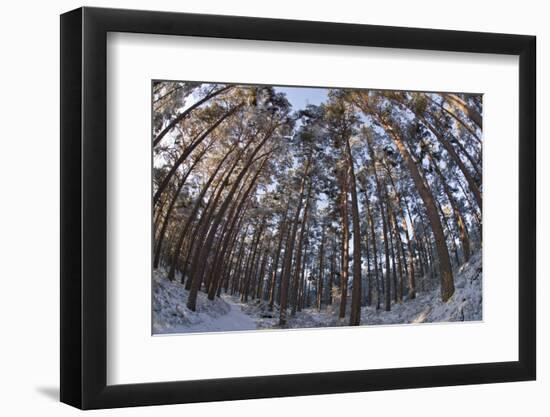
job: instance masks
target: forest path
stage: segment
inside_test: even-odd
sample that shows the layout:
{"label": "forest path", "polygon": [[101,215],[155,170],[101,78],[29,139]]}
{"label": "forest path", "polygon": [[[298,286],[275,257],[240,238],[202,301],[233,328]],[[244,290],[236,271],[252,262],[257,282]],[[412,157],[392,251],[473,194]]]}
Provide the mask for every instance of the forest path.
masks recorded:
{"label": "forest path", "polygon": [[236,299],[227,296],[217,297],[212,301],[207,299],[205,292],[199,291],[197,308],[194,312],[187,308],[188,292],[179,280],[171,281],[166,278],[165,270],[160,269],[154,272],[153,287],[153,334],[219,332],[254,330],[258,328],[257,321],[243,311],[241,303]]}
{"label": "forest path", "polygon": [[229,311],[226,313],[215,317],[211,317],[206,314],[198,314],[201,316],[201,320],[193,324],[186,324],[179,326],[175,326],[171,329],[170,333],[191,333],[214,332],[242,331],[251,330],[256,330],[258,326],[253,318],[243,312],[241,305],[236,303],[230,298],[224,298],[224,302],[229,306]]}
{"label": "forest path", "polygon": [[[255,320],[244,312],[243,311],[240,305],[234,302],[228,297],[224,297],[224,301],[230,306],[230,311],[226,314],[216,319],[216,321],[210,323],[211,325],[207,331],[224,331],[247,330],[257,330],[257,325]],[[198,331],[205,331],[204,326]]]}
{"label": "forest path", "polygon": [[[188,292],[178,280],[170,281],[165,276],[165,270],[155,271],[153,283],[153,334],[247,331],[261,329],[279,329],[279,310],[276,304],[272,311],[266,301],[257,299],[242,302],[238,295],[224,294],[209,301],[205,292],[199,290],[197,310],[193,312],[187,308]],[[482,320],[482,257],[479,251],[471,255],[470,261],[457,270],[455,276],[455,293],[448,302],[441,302],[439,289],[417,293],[416,299],[407,299],[402,303],[392,303],[392,311],[376,310],[375,306],[361,308],[361,325],[382,325],[433,322],[466,321],[475,321]],[[288,311],[286,328],[338,327],[348,325],[349,321],[338,319],[339,301],[337,300],[331,306],[324,306],[321,312],[312,307],[304,309],[293,316]]]}

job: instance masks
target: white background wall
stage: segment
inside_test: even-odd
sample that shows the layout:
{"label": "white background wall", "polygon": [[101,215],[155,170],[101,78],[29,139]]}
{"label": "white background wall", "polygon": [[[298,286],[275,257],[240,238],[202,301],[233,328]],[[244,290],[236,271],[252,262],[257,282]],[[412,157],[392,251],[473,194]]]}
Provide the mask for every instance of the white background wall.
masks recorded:
{"label": "white background wall", "polygon": [[[78,411],[57,402],[59,369],[58,355],[59,196],[59,14],[82,5],[76,1],[62,0],[53,4],[46,2],[3,2],[0,20],[0,57],[1,87],[0,110],[1,154],[0,165],[0,332],[0,409],[3,415],[75,415]],[[160,0],[89,1],[85,5],[222,14],[227,14],[465,30],[530,34],[538,36],[538,256],[540,260],[538,271],[538,381],[534,382],[291,398],[99,411],[93,415],[182,415],[271,416],[309,414],[320,416],[351,413],[370,414],[439,416],[486,415],[547,415],[550,408],[544,396],[550,389],[548,303],[544,305],[541,295],[550,292],[548,263],[544,262],[549,249],[550,230],[548,217],[540,214],[550,210],[547,182],[550,177],[550,166],[543,167],[543,155],[550,151],[549,145],[541,139],[550,133],[543,117],[548,110],[541,97],[550,95],[549,83],[542,75],[548,72],[550,32],[544,2],[527,0],[519,1],[484,2],[466,0],[450,3],[429,0],[373,2],[340,0],[324,4],[319,1],[278,0],[274,1],[220,0],[204,0],[191,2]]]}

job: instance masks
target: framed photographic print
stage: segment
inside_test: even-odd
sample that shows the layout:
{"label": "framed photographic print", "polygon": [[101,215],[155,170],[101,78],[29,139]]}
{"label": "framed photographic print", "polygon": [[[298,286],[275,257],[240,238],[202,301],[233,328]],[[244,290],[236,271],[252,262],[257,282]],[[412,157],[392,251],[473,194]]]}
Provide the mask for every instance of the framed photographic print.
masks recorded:
{"label": "framed photographic print", "polygon": [[535,257],[535,37],[526,36],[243,17],[89,8],[82,8],[61,15],[61,401],[85,409],[531,380],[536,376]]}

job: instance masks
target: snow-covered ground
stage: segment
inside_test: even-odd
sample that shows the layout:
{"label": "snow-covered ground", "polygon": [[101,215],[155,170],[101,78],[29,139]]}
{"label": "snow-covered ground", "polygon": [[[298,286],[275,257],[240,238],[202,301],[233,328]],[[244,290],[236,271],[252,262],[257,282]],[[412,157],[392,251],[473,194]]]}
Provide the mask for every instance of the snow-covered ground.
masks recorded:
{"label": "snow-covered ground", "polygon": [[416,298],[412,300],[406,300],[400,304],[392,304],[392,310],[388,312],[370,307],[362,309],[361,322],[367,324],[391,324],[437,322],[476,321],[482,320],[482,263],[481,252],[476,252],[467,264],[463,265],[455,274],[455,291],[451,299],[445,303],[441,302],[439,289],[423,293],[418,293]]}
{"label": "snow-covered ground", "polygon": [[205,292],[199,291],[196,312],[191,311],[187,307],[188,291],[177,281],[171,282],[161,273],[154,273],[153,288],[153,334],[178,333],[213,332],[240,330],[253,330],[257,328],[255,321],[249,316],[244,313],[236,303],[229,303],[222,299],[216,297],[213,301],[208,300]]}
{"label": "snow-covered ground", "polygon": [[[269,329],[279,328],[278,323],[279,312],[276,307],[272,312],[264,301],[256,300],[246,303],[241,303],[238,297],[225,294],[213,301],[208,300],[205,293],[198,291],[197,309],[194,313],[186,307],[188,293],[179,282],[170,282],[161,270],[153,275],[153,334],[211,332],[242,330]],[[406,300],[402,303],[392,303],[391,311],[377,310],[373,307],[362,307],[361,325],[401,324],[430,322],[475,321],[482,320],[482,273],[481,252],[476,252],[470,261],[455,272],[455,293],[449,301],[444,304],[440,299],[439,290],[421,293],[413,300]],[[338,301],[332,305],[323,307],[322,311],[312,308],[306,309],[291,317],[289,310],[287,328],[333,327],[347,325],[349,319],[342,320],[338,319]]]}

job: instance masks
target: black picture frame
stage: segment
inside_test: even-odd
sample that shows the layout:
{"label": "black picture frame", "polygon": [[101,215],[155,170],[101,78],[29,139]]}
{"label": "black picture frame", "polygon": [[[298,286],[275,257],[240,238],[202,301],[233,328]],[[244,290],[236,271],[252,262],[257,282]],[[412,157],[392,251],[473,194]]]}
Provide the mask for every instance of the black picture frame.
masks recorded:
{"label": "black picture frame", "polygon": [[[88,409],[290,396],[534,380],[536,376],[536,99],[536,38],[532,36],[439,30],[241,17],[95,8],[84,7],[61,15],[61,310],[61,401],[79,408]],[[519,56],[519,294],[519,361],[506,362],[299,374],[120,385],[107,386],[107,304],[106,266],[107,222],[107,183],[106,38],[108,32],[120,32],[328,44],[514,55]]]}

